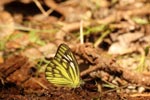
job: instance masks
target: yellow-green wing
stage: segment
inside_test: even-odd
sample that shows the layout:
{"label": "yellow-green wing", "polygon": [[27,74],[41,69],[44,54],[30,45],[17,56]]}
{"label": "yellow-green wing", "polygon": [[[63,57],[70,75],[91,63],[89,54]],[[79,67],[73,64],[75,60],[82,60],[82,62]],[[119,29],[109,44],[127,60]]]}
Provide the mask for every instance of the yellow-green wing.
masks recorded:
{"label": "yellow-green wing", "polygon": [[54,58],[50,60],[50,62],[46,69],[46,79],[50,82],[56,85],[72,87],[74,88],[79,86],[80,85],[80,81],[79,70],[77,62],[73,54],[68,46],[64,44],[61,44],[58,48],[57,52]]}

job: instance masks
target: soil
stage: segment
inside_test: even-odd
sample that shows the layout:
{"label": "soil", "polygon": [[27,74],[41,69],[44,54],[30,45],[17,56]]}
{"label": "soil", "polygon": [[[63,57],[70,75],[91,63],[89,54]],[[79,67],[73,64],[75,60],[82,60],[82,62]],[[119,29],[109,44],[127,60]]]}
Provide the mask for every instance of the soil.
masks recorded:
{"label": "soil", "polygon": [[[149,55],[150,57],[149,48],[150,40],[149,42],[150,33],[149,29],[150,2],[145,0],[125,0],[115,0],[113,3],[113,0],[38,0],[2,0],[1,5],[2,9],[0,12],[0,26],[3,26],[0,30],[0,100],[150,100],[150,76],[149,72],[150,66]],[[62,86],[58,86],[49,82],[46,80],[45,71],[47,64],[54,56],[58,47],[63,43],[67,44],[77,60],[79,66],[81,79],[85,82],[78,87],[73,88]],[[85,33],[82,34],[82,28]]]}

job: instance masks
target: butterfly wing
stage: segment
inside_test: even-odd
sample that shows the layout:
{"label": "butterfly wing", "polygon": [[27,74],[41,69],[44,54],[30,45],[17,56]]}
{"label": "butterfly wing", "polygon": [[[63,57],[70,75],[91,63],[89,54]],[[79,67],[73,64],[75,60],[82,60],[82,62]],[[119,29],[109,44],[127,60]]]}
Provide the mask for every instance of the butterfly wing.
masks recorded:
{"label": "butterfly wing", "polygon": [[50,62],[46,69],[46,79],[50,82],[57,85],[63,86],[74,87],[78,87],[80,84],[80,82],[79,70],[78,66],[77,61],[74,56],[70,49],[67,45],[63,44],[61,44],[58,48],[57,52],[54,58],[50,60]]}

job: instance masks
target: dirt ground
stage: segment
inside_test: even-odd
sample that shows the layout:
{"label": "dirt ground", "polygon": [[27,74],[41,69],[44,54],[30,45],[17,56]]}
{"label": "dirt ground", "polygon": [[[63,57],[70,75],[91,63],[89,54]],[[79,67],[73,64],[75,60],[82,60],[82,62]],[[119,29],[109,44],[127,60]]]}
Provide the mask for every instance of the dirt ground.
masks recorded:
{"label": "dirt ground", "polygon": [[[150,55],[149,51],[150,45],[150,1],[148,0],[18,0],[1,0],[0,5],[0,100],[150,100]],[[80,72],[80,77],[85,83],[79,85],[81,86],[72,88],[64,86],[57,86],[57,84],[60,80],[54,84],[46,80],[45,72],[49,62],[51,62],[56,54],[57,49],[62,42],[67,45],[77,60]]]}

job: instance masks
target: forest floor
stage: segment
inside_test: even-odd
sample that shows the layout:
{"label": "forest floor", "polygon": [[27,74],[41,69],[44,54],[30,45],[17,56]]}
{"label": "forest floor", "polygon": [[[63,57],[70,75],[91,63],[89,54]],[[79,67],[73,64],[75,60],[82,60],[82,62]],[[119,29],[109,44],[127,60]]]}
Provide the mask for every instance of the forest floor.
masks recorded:
{"label": "forest floor", "polygon": [[[150,100],[150,55],[149,51],[150,45],[150,1],[146,0],[18,0],[1,0],[0,5],[0,79],[0,100]],[[58,47],[63,43],[67,45],[77,60],[79,69],[80,71],[80,76],[84,83],[77,87],[72,88],[64,86],[57,86],[60,80],[56,81],[54,85],[45,78],[45,68],[50,67],[48,64],[55,55]],[[66,73],[58,68],[62,74]],[[66,70],[75,76],[70,70]],[[67,54],[65,53],[61,55]]]}

